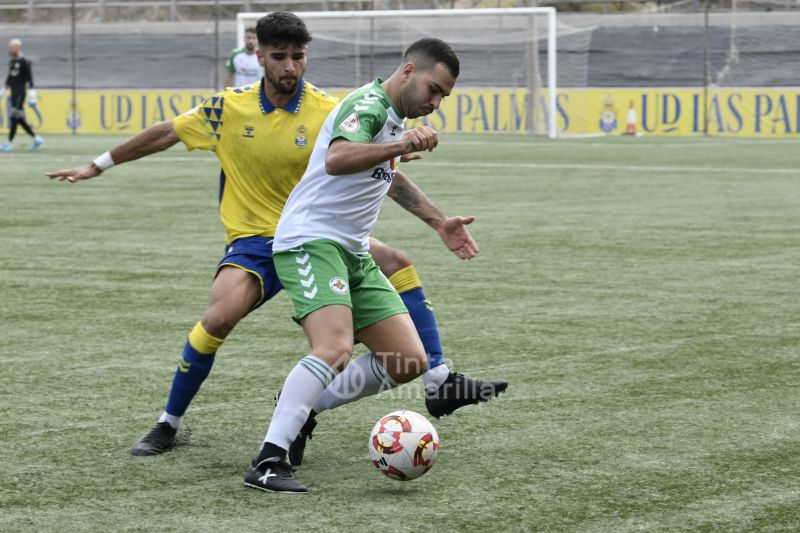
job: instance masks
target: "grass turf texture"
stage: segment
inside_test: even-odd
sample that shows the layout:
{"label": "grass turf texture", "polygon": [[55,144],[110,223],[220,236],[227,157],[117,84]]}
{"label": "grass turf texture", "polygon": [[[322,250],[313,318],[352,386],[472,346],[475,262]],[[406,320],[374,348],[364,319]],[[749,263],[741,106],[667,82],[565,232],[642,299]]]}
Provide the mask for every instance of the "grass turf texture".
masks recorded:
{"label": "grass turf texture", "polygon": [[16,531],[473,530],[579,531],[795,531],[800,525],[800,430],[798,426],[800,224],[796,142],[710,139],[604,139],[551,141],[513,136],[446,136],[439,150],[405,167],[440,207],[453,214],[477,214],[472,230],[482,249],[479,259],[463,264],[443,248],[435,234],[388,201],[374,235],[410,253],[436,306],[445,348],[454,368],[479,377],[511,379],[509,393],[485,406],[469,407],[435,423],[443,443],[437,464],[425,478],[405,484],[385,479],[368,461],[367,436],[378,417],[400,407],[425,413],[419,383],[323,414],[299,476],[313,491],[305,497],[281,497],[247,489],[241,484],[245,466],[256,452],[272,411],[272,396],[307,347],[301,331],[291,322],[289,300],[282,294],[240,324],[220,352],[214,370],[185,418],[193,433],[188,444],[158,458],[131,457],[127,450],[161,413],[181,345],[204,309],[215,264],[222,253],[223,232],[216,216],[218,169],[210,154],[188,154],[180,148],[113,169],[100,178],[75,185],[47,181],[43,172],[86,162],[122,138],[51,136],[42,152],[17,151],[1,155],[3,195],[0,199],[2,344],[0,382],[0,531]]}

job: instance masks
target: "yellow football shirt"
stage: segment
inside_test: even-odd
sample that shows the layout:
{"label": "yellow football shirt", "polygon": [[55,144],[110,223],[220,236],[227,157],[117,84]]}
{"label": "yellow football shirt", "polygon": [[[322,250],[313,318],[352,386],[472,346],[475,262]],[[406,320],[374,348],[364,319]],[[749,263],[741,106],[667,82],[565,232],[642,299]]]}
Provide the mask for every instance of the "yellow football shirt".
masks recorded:
{"label": "yellow football shirt", "polygon": [[226,243],[230,243],[238,238],[250,236],[272,237],[287,198],[304,173],[318,133],[329,112],[334,108],[338,100],[303,80],[295,97],[284,108],[275,108],[266,97],[262,86],[263,80],[248,86],[228,89],[209,98],[199,106],[174,119],[174,126],[178,136],[188,150],[201,149],[214,151],[221,163],[220,190],[220,217],[226,232]]}

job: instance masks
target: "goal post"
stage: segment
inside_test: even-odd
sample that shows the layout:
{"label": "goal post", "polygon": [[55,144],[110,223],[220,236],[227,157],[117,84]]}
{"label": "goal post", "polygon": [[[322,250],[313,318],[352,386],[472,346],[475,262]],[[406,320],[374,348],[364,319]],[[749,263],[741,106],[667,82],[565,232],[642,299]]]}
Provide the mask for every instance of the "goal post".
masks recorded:
{"label": "goal post", "polygon": [[[310,80],[324,89],[354,89],[381,75],[388,75],[387,66],[393,69],[407,46],[418,39],[426,37],[438,37],[448,42],[460,56],[461,71],[456,89],[498,89],[524,92],[525,130],[529,133],[543,133],[552,138],[558,137],[557,120],[557,87],[556,10],[550,6],[524,8],[448,9],[296,12],[306,23],[313,37],[312,59],[308,71]],[[238,13],[236,27],[239,46],[243,46],[245,29],[269,13]],[[516,117],[508,120],[522,120]]]}

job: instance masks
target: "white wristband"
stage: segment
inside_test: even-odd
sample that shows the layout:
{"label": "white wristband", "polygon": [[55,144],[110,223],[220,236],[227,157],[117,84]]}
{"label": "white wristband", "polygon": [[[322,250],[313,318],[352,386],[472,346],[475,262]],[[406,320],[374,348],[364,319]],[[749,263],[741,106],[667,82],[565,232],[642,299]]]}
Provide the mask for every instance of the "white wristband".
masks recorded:
{"label": "white wristband", "polygon": [[111,156],[110,151],[108,151],[93,160],[93,164],[98,167],[102,172],[115,165],[115,163]]}

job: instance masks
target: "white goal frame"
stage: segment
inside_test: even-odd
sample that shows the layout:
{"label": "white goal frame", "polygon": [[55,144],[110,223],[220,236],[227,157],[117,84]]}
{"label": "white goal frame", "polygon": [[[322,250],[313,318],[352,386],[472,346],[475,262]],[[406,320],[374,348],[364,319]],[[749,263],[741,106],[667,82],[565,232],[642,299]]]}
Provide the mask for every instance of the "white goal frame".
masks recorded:
{"label": "white goal frame", "polygon": [[[526,8],[499,8],[416,10],[377,10],[355,11],[321,11],[299,12],[295,14],[304,19],[316,18],[337,19],[347,19],[355,16],[362,17],[384,18],[415,17],[439,17],[489,15],[522,15],[537,14],[546,15],[547,25],[547,63],[548,67],[547,86],[548,91],[547,106],[547,129],[549,138],[554,139],[558,136],[556,123],[557,107],[556,17],[556,9],[552,7],[530,7]],[[239,12],[237,16],[236,26],[238,47],[244,46],[244,35],[247,22],[266,16],[270,12]]]}

